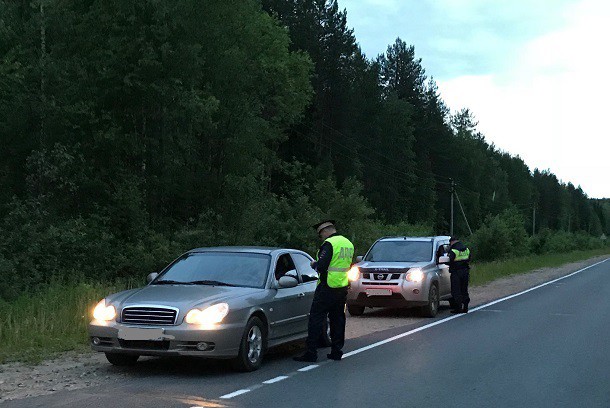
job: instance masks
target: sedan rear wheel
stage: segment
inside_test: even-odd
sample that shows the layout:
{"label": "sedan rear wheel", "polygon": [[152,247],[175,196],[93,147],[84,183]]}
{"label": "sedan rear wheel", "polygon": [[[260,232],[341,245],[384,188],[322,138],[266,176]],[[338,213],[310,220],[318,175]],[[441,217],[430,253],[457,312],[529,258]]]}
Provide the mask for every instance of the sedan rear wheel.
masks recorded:
{"label": "sedan rear wheel", "polygon": [[428,304],[421,309],[422,315],[425,317],[434,317],[437,315],[440,301],[439,298],[438,289],[436,285],[432,284],[430,287],[428,299]]}
{"label": "sedan rear wheel", "polygon": [[254,316],[249,319],[243,334],[239,349],[238,357],[233,362],[234,368],[240,371],[253,371],[257,369],[261,366],[263,358],[266,342],[266,333],[264,325],[258,317]]}
{"label": "sedan rear wheel", "polygon": [[327,315],[323,328],[323,332],[319,343],[319,347],[322,348],[330,347],[332,343],[330,335],[330,321],[328,316]]}

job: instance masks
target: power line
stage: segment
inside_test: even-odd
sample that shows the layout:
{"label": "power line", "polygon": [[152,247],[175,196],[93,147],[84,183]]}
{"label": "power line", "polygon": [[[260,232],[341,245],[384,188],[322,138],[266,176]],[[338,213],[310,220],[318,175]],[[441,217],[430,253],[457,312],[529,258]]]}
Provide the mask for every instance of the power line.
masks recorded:
{"label": "power line", "polygon": [[471,229],[466,216],[458,195],[457,192],[454,192],[456,198],[462,213],[466,222],[466,224],[470,233],[471,236],[473,233]]}

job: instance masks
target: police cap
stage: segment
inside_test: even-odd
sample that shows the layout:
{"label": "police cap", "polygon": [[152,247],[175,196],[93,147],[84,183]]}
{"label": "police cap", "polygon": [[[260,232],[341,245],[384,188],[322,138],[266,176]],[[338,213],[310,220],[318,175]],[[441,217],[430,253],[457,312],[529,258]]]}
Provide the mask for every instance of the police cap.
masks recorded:
{"label": "police cap", "polygon": [[315,232],[319,233],[324,229],[330,226],[334,226],[335,225],[335,221],[333,220],[326,220],[311,226],[317,231]]}

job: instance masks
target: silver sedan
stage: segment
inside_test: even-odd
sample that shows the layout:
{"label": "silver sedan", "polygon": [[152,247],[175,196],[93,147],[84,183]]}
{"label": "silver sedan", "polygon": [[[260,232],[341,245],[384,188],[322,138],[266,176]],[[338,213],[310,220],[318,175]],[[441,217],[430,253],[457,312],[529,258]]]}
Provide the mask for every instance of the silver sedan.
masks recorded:
{"label": "silver sedan", "polygon": [[[142,288],[129,290],[107,296],[95,308],[89,328],[89,335],[92,349],[105,353],[110,363],[117,365],[134,364],[141,355],[154,356],[194,356],[232,360],[234,367],[240,370],[251,371],[260,367],[267,348],[306,337],[309,312],[316,286],[317,274],[310,266],[312,258],[304,252],[290,249],[249,247],[218,247],[194,249],[182,255],[158,274],[153,273],[148,276],[149,284]],[[328,329],[320,340],[321,344],[329,345]]]}

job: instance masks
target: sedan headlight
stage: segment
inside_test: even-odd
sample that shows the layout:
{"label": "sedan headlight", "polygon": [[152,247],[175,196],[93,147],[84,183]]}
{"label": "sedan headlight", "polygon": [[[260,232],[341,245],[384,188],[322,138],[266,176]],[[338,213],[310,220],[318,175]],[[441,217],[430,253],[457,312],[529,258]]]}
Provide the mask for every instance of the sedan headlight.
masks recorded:
{"label": "sedan headlight", "polygon": [[113,305],[106,305],[106,300],[102,299],[96,306],[93,312],[93,316],[96,320],[103,321],[109,321],[115,319],[116,315],[116,311]]}
{"label": "sedan headlight", "polygon": [[227,303],[220,303],[208,307],[204,309],[193,309],[188,312],[185,318],[186,323],[207,326],[213,325],[221,322],[225,318],[229,311],[229,307]]}
{"label": "sedan headlight", "polygon": [[358,280],[360,276],[359,268],[357,266],[353,266],[348,272],[348,280],[352,282]]}
{"label": "sedan headlight", "polygon": [[424,278],[424,274],[422,270],[418,268],[414,268],[409,271],[406,275],[406,280],[413,282],[421,282]]}

